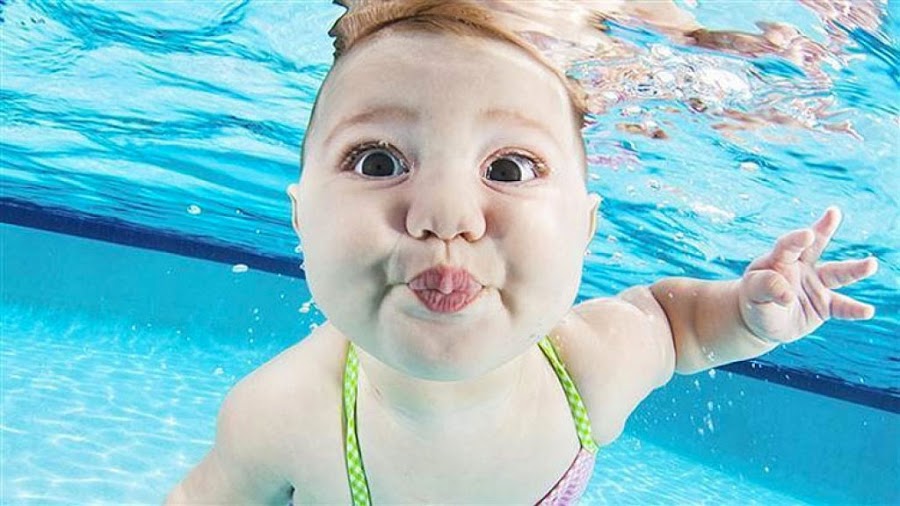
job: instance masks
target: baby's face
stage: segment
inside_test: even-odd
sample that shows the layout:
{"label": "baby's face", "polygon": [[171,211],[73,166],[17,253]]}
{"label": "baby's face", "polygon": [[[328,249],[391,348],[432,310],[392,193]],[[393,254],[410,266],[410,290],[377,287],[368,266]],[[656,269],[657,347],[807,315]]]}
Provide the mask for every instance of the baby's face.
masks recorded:
{"label": "baby's face", "polygon": [[[596,201],[585,192],[580,138],[563,84],[549,71],[519,49],[500,42],[421,33],[392,33],[364,43],[341,59],[321,90],[307,140],[301,182],[289,188],[294,204],[294,222],[303,244],[308,282],[317,304],[335,327],[371,355],[406,374],[432,380],[458,380],[482,374],[517,356],[548,332],[572,306],[577,290]],[[431,312],[407,285],[417,274],[440,264],[466,269],[483,287],[474,301],[455,313]]]}

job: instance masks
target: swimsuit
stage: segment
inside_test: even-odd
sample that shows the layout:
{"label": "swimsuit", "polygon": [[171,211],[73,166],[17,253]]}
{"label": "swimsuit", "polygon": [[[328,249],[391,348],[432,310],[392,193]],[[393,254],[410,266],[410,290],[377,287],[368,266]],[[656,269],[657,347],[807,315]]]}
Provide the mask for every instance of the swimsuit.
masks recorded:
{"label": "swimsuit", "polygon": [[[580,396],[549,338],[545,337],[538,344],[540,348],[551,364],[565,393],[575,424],[581,448],[569,468],[554,486],[537,504],[541,506],[559,506],[573,504],[581,497],[585,490],[592,474],[598,447],[593,439],[586,409]],[[358,358],[352,343],[348,347],[343,383],[343,415],[346,463],[349,483],[354,506],[371,506],[371,499],[358,443],[356,427],[356,406],[358,386]]]}

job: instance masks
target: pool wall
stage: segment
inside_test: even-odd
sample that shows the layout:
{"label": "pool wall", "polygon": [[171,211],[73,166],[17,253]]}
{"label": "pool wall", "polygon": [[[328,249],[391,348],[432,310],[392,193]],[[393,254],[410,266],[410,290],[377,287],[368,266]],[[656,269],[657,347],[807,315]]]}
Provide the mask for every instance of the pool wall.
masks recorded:
{"label": "pool wall", "polygon": [[231,272],[234,265],[16,226],[1,223],[3,299],[54,310],[82,312],[100,317],[114,315],[122,319],[133,319],[136,324],[207,331],[224,339],[247,338],[251,328],[254,339],[260,340],[296,336],[297,341],[309,333],[297,311],[309,297],[304,279],[250,269],[242,273]]}
{"label": "pool wall", "polygon": [[[896,413],[722,370],[713,373],[677,377],[667,386],[654,392],[633,415],[625,431],[768,487],[827,502],[900,503],[900,422]],[[303,278],[251,269],[233,273],[233,264],[207,260],[8,224],[0,224],[2,301],[54,310],[133,319],[136,324],[185,330],[202,329],[222,339],[299,340],[308,333],[308,318],[298,310],[310,298]]]}

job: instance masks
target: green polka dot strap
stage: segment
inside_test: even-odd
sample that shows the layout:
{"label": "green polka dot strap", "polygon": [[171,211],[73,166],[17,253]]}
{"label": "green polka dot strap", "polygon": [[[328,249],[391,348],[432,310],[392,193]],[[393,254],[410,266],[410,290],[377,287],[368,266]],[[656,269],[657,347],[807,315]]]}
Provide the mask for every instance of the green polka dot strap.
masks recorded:
{"label": "green polka dot strap", "polygon": [[354,346],[350,343],[348,349],[343,379],[343,404],[344,410],[343,426],[344,430],[346,463],[353,506],[371,506],[369,490],[358,442],[356,426],[356,415],[358,372],[358,359]]}
{"label": "green polka dot strap", "polygon": [[[353,506],[371,506],[370,494],[357,437],[356,414],[358,375],[359,364],[355,348],[351,343],[348,348],[343,380],[343,426],[344,430],[346,463]],[[582,447],[590,453],[597,453],[598,447],[593,439],[589,418],[581,397],[552,344],[549,337],[545,337],[537,344],[550,362],[562,386],[575,421],[577,434]]]}
{"label": "green polka dot strap", "polygon": [[584,403],[564,365],[559,357],[548,336],[537,343],[550,362],[560,382],[566,396],[576,427],[577,435],[582,447],[591,453],[597,453],[598,447],[592,436],[591,424]]}

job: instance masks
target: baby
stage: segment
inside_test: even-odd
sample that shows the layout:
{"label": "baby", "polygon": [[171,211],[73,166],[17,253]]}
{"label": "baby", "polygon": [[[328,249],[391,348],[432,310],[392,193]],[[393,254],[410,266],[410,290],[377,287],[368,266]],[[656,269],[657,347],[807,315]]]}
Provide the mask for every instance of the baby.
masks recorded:
{"label": "baby", "polygon": [[614,442],[637,403],[672,377],[758,356],[812,332],[830,318],[868,319],[875,309],[831,290],[870,276],[878,268],[875,259],[817,263],[842,218],[833,207],[809,228],[786,233],[737,280],[716,283],[678,277],[628,289],[614,297],[589,300],[573,307],[600,198],[587,192],[584,142],[584,98],[565,76],[478,6],[463,2],[409,1],[343,18],[331,33],[338,36],[336,62],[319,93],[304,142],[302,177],[288,189],[293,205],[293,225],[303,244],[308,285],[328,322],[239,382],[222,403],[213,450],[168,496],[168,504],[423,504],[568,504],[584,493],[598,447]]}

